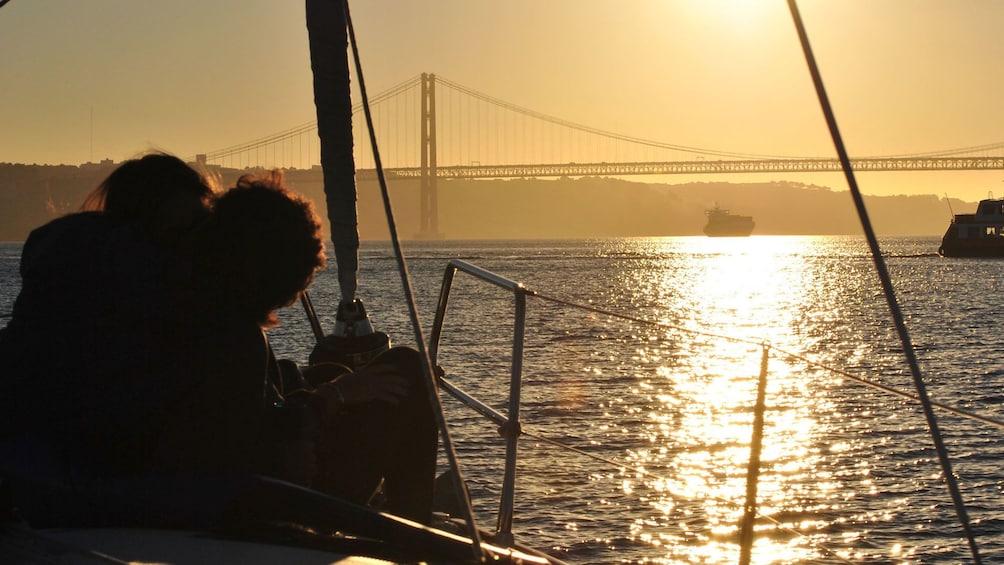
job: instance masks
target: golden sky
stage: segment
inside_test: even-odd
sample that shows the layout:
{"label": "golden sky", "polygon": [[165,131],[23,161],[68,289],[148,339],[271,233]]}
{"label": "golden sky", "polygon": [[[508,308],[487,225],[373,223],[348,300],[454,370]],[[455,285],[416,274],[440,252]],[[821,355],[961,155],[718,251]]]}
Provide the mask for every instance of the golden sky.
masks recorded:
{"label": "golden sky", "polygon": [[[359,0],[351,3],[368,91],[374,94],[427,71],[513,104],[599,129],[666,143],[739,153],[814,157],[835,155],[784,0],[508,0],[502,3],[477,0]],[[76,164],[108,158],[118,161],[150,148],[188,157],[257,139],[315,119],[302,0],[172,0],[12,0],[0,10],[0,162]],[[1004,19],[1004,2],[997,0],[802,0],[799,5],[846,144],[852,156],[919,154],[1004,142],[1004,38],[998,31]],[[864,193],[926,193],[976,200],[993,190],[1004,195],[1004,171],[940,173],[874,173],[857,178]],[[727,180],[759,182],[786,178],[778,173],[737,177],[664,178],[666,182]],[[795,180],[846,189],[842,175],[813,174]]]}

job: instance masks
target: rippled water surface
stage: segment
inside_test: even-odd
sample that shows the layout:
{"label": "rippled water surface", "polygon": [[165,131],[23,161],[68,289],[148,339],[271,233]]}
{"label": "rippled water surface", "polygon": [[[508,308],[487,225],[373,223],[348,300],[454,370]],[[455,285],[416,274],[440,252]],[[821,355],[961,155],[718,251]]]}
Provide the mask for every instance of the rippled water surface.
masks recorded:
{"label": "rippled water surface", "polygon": [[[526,435],[520,440],[515,527],[517,540],[549,550],[572,563],[737,563],[738,533],[746,492],[758,375],[766,368],[766,398],[753,563],[960,563],[971,559],[922,413],[917,402],[858,382],[861,378],[914,395],[916,390],[863,238],[755,236],[748,238],[675,238],[518,242],[429,242],[405,244],[412,283],[427,336],[447,260],[458,257],[513,280],[540,294],[528,298],[521,417]],[[929,393],[934,401],[1004,420],[1000,281],[1004,261],[940,259],[935,238],[882,239],[882,246]],[[506,291],[457,274],[438,357],[453,382],[504,413],[507,407],[515,301]],[[1004,454],[999,427],[939,410],[937,416],[985,562],[1004,562]],[[444,406],[481,523],[492,528],[498,503],[504,447],[495,427],[450,399]],[[361,251],[360,293],[376,326],[402,345],[415,342],[402,301],[402,284],[388,245],[367,243]],[[290,308],[271,338],[281,355],[305,361],[311,334],[302,312]],[[7,312],[17,289],[17,245],[0,247],[0,311]],[[333,270],[320,275],[311,292],[325,327],[331,329],[337,290]]]}

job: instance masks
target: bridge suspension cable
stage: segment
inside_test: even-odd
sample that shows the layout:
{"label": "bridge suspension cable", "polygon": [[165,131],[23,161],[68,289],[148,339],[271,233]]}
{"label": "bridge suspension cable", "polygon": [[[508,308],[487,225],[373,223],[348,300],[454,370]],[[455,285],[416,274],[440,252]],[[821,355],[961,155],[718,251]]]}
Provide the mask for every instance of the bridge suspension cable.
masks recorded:
{"label": "bridge suspension cable", "polygon": [[754,159],[789,159],[798,157],[771,155],[765,155],[731,152],[720,150],[704,149],[644,139],[607,131],[562,119],[532,110],[492,97],[449,80],[437,75],[437,82],[444,84],[455,90],[499,107],[553,124],[570,128],[579,131],[613,139],[646,146],[709,156]]}
{"label": "bridge suspension cable", "polygon": [[961,155],[972,155],[976,153],[982,153],[987,154],[992,151],[1000,151],[1004,150],[1004,142],[994,142],[996,143],[935,151],[920,153],[904,154],[880,156],[874,158],[887,158],[891,159],[898,158],[906,159],[930,157],[945,157]]}
{"label": "bridge suspension cable", "polygon": [[[306,134],[312,134],[316,137],[317,124],[315,120],[257,139],[206,153],[205,158],[207,162],[216,162],[231,157],[275,145]],[[371,100],[371,104],[377,104],[395,97],[419,85],[420,76],[416,75],[374,96]],[[351,108],[354,115],[362,110],[362,103],[357,103]]]}
{"label": "bridge suspension cable", "polygon": [[[438,101],[447,106],[438,112],[440,145],[438,175],[469,178],[492,178],[517,176],[608,175],[756,172],[816,172],[833,170],[834,157],[782,156],[708,149],[640,138],[608,131],[540,112],[489,95],[436,74],[435,79],[441,90]],[[380,130],[387,139],[384,144],[398,161],[389,165],[390,172],[412,177],[418,166],[421,75],[415,75],[371,97],[371,108],[386,108]],[[315,120],[267,136],[206,153],[201,157],[211,164],[249,166],[287,167],[290,162],[309,168],[320,161]],[[1004,141],[988,144],[920,153],[855,158],[865,170],[964,170],[1001,168]],[[621,144],[590,149],[561,132],[576,132],[597,140],[607,140]],[[657,154],[642,155],[631,147],[679,152],[695,157],[671,158]],[[357,168],[366,170],[366,153],[357,155]],[[532,126],[514,124],[516,116],[528,119]],[[532,124],[555,126],[545,134]],[[359,115],[362,104],[355,104],[352,112]],[[492,113],[505,113],[507,117],[487,117]],[[300,151],[299,160],[291,154]]]}

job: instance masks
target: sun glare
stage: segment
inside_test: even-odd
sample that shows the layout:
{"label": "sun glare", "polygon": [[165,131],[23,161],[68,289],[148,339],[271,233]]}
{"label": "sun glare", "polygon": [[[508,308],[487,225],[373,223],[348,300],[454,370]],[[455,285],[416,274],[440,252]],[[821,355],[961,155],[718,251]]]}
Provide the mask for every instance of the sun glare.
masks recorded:
{"label": "sun glare", "polygon": [[[733,541],[741,521],[752,432],[753,411],[764,343],[784,342],[793,335],[813,283],[805,258],[812,255],[812,238],[755,236],[748,238],[667,238],[663,252],[670,269],[651,273],[664,281],[665,310],[679,316],[678,324],[705,333],[678,336],[675,346],[686,352],[667,360],[656,373],[663,380],[650,382],[662,405],[650,414],[649,450],[636,452],[638,463],[673,470],[666,478],[650,481],[652,524],[688,524],[682,536],[709,536],[700,544],[663,543],[674,557],[713,563],[734,562],[739,548]],[[806,397],[805,373],[793,369],[789,362],[769,358],[767,376],[767,396],[770,409],[766,417],[758,498],[763,516],[789,504],[789,499],[806,495],[790,485],[795,478],[812,476],[818,456],[814,433],[818,425]],[[758,525],[757,555],[772,555],[771,563],[806,558],[812,552],[786,536],[772,537],[770,531],[782,526]],[[659,530],[640,523],[632,530],[640,539],[657,538]],[[636,482],[630,485],[635,493],[642,487]],[[659,287],[655,279],[646,288]],[[819,499],[827,494],[813,493]]]}
{"label": "sun glare", "polygon": [[714,36],[717,41],[729,44],[737,42],[745,44],[774,36],[784,23],[789,25],[787,10],[783,2],[769,2],[765,0],[693,0],[688,3],[688,18]]}
{"label": "sun glare", "polygon": [[764,0],[718,0],[711,2],[701,2],[701,4],[714,8],[719,18],[734,25],[748,26],[752,27],[762,23],[766,15],[777,2],[768,2]]}

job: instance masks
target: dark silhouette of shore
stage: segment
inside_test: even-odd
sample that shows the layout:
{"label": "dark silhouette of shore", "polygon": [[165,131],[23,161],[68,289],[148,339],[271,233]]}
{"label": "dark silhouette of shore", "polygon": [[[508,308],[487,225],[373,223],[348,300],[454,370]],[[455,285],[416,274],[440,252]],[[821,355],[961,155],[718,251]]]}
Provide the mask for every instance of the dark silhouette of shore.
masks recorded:
{"label": "dark silhouette of shore", "polygon": [[[439,229],[448,239],[517,239],[701,235],[706,218],[703,212],[718,203],[738,214],[754,216],[756,224],[754,235],[856,235],[862,232],[848,192],[794,182],[732,183],[718,180],[683,184],[658,184],[610,178],[585,177],[554,179],[439,180]],[[0,241],[22,241],[31,230],[55,217],[78,209],[85,195],[116,165],[110,161],[79,166],[0,164]],[[942,235],[951,218],[946,201],[934,195],[865,197],[876,232],[883,235]],[[378,185],[372,180],[361,178],[357,181],[360,238],[379,241],[388,237]],[[406,239],[419,232],[419,183],[414,180],[390,180],[389,187],[400,234]],[[286,170],[290,186],[315,201],[322,219],[326,217],[320,170]],[[224,186],[248,170],[214,169]],[[975,204],[952,199],[951,205],[956,211],[975,209]]]}

